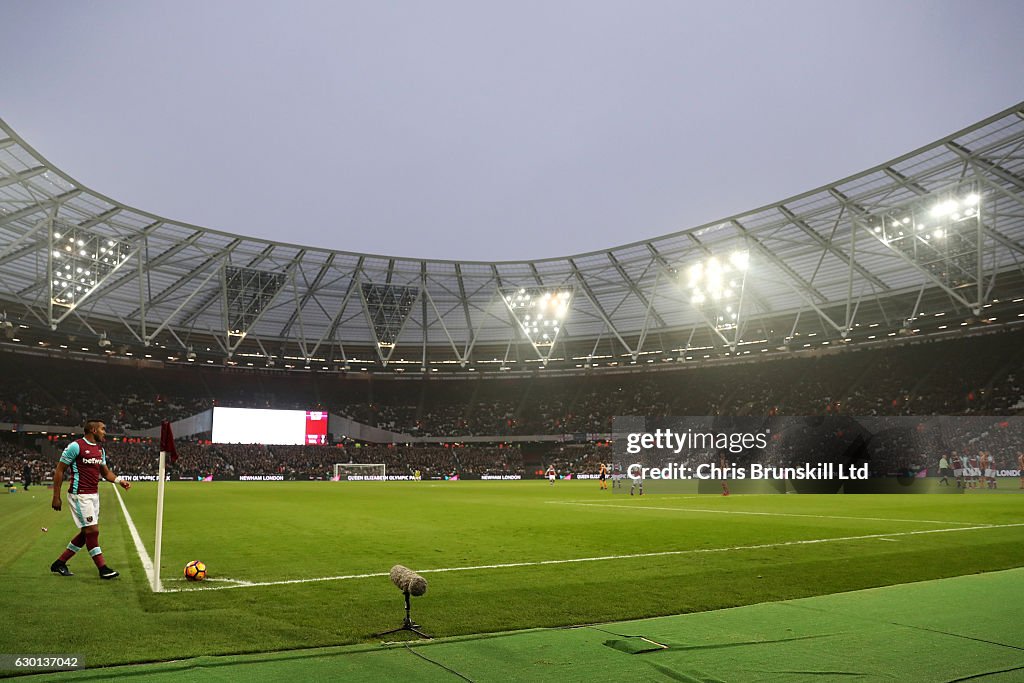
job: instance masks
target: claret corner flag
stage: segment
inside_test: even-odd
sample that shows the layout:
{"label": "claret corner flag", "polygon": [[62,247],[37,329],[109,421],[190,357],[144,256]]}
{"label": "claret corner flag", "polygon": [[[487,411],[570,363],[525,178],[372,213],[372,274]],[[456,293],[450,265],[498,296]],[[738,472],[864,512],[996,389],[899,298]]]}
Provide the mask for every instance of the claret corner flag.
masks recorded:
{"label": "claret corner flag", "polygon": [[170,422],[165,420],[161,425],[160,450],[165,452],[169,455],[171,464],[176,462],[178,458],[171,426]]}

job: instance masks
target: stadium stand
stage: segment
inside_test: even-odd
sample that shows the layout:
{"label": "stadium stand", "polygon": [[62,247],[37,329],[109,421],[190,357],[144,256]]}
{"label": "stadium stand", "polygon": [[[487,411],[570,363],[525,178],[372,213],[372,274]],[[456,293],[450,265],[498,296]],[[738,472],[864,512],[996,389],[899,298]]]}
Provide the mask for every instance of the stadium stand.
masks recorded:
{"label": "stadium stand", "polygon": [[612,416],[629,414],[652,415],[926,415],[1013,414],[1024,409],[1024,392],[1018,379],[1024,369],[1024,332],[1013,331],[946,341],[931,341],[828,355],[795,354],[780,358],[608,375],[596,374],[452,381],[340,377],[336,375],[180,367],[161,368],[0,353],[0,369],[9,380],[0,391],[0,422],[45,425],[77,425],[88,415],[104,416],[111,434],[154,427],[163,419],[178,420],[216,405],[258,408],[327,410],[365,424],[415,436],[499,436],[610,432]]}
{"label": "stadium stand", "polygon": [[[190,367],[147,367],[0,352],[0,370],[7,379],[0,394],[0,422],[49,426],[52,431],[73,430],[89,415],[107,419],[111,435],[156,426],[163,419],[180,419],[214,406],[320,409],[415,437],[438,435],[456,443],[460,437],[486,437],[491,444],[463,446],[341,443],[336,446],[276,446],[182,443],[178,472],[183,476],[283,475],[289,478],[328,478],[334,462],[386,463],[390,474],[410,475],[418,469],[424,476],[521,474],[525,470],[519,447],[497,447],[503,437],[577,434],[582,444],[546,448],[544,458],[562,472],[596,470],[599,435],[610,434],[615,415],[837,415],[860,416],[940,415],[1013,415],[1024,411],[1024,389],[1018,379],[1024,371],[1024,331],[1007,331],[945,341],[926,340],[867,350],[844,350],[828,355],[795,353],[776,358],[610,375],[586,374],[551,377],[446,380],[390,379]],[[109,448],[121,467],[140,474],[155,474],[157,452],[154,444],[130,438]],[[46,477],[55,457],[45,458],[23,438],[21,446],[5,443],[0,455],[0,473],[18,480],[24,459],[38,461],[38,477]],[[894,459],[901,445],[896,437],[890,444]],[[74,390],[66,390],[67,378],[74,378]],[[1011,452],[1001,455],[1010,466]]]}

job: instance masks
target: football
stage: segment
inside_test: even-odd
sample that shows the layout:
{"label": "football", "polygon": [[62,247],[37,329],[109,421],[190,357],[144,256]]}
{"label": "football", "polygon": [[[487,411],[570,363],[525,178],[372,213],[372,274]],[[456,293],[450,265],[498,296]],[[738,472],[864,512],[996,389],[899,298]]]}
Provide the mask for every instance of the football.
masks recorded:
{"label": "football", "polygon": [[203,562],[196,560],[188,562],[184,569],[184,575],[187,580],[192,581],[200,581],[205,579],[207,575],[206,565]]}

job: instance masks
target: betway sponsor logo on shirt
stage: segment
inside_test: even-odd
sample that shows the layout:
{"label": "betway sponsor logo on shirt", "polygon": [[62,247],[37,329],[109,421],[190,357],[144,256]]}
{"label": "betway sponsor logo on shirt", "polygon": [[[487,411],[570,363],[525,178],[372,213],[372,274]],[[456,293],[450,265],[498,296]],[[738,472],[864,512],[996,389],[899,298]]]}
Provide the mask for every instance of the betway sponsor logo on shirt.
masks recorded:
{"label": "betway sponsor logo on shirt", "polygon": [[84,458],[80,461],[85,464],[102,464],[103,462],[102,458]]}

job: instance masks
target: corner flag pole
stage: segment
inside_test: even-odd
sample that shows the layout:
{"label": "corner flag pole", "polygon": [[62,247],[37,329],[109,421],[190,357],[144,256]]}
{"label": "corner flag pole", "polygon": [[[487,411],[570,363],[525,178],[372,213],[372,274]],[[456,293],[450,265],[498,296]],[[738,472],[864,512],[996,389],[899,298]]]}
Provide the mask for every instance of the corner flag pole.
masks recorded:
{"label": "corner flag pole", "polygon": [[151,578],[151,584],[155,592],[162,592],[162,584],[160,576],[161,560],[163,515],[166,469],[166,458],[169,453],[172,465],[177,460],[178,456],[175,445],[171,425],[168,421],[162,421],[161,428],[156,519],[156,529],[153,574]]}
{"label": "corner flag pole", "polygon": [[166,451],[161,448],[159,456],[159,468],[157,498],[155,547],[153,571],[153,575],[151,578],[151,584],[155,592],[162,592],[162,585],[160,576],[161,560],[163,513],[165,485],[166,457]]}

